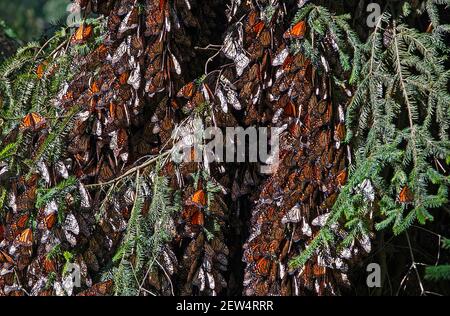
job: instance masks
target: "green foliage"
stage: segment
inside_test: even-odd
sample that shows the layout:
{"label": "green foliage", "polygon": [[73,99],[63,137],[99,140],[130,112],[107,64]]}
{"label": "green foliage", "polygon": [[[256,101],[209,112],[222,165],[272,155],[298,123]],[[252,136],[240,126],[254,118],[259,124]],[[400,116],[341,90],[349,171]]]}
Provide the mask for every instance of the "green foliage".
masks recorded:
{"label": "green foliage", "polygon": [[149,180],[137,173],[136,178],[133,184],[135,188],[135,199],[127,229],[126,235],[119,249],[113,259],[113,262],[118,262],[118,266],[114,274],[115,294],[126,296],[135,296],[140,294],[142,284],[145,280],[146,271],[151,271],[161,252],[161,247],[171,240],[170,227],[171,216],[182,207],[178,196],[171,191],[167,178],[158,175],[158,170],[152,174],[151,182],[152,188],[151,203],[147,214],[143,215],[144,200],[149,197],[145,195],[145,187]]}
{"label": "green foliage", "polygon": [[[449,179],[447,174],[448,164],[446,160],[450,154],[449,130],[450,110],[450,94],[448,90],[450,70],[446,68],[447,57],[444,31],[445,27],[436,27],[434,32],[424,34],[402,22],[402,17],[394,17],[385,11],[365,44],[360,44],[351,36],[346,39],[353,48],[353,70],[347,80],[357,88],[348,106],[346,120],[348,132],[346,142],[352,149],[354,158],[349,168],[349,179],[338,198],[326,225],[315,239],[300,256],[290,263],[295,267],[302,266],[319,247],[333,242],[334,237],[330,227],[343,220],[349,236],[344,240],[343,246],[350,244],[353,240],[370,232],[374,224],[372,218],[378,220],[374,227],[379,230],[391,228],[396,235],[405,231],[416,221],[423,224],[433,219],[432,210],[447,204]],[[311,58],[317,60],[322,51],[307,40],[313,37],[323,37],[330,32],[341,50],[347,47],[336,28],[337,18],[329,13],[325,8],[309,5],[299,11],[294,22],[305,19],[311,28],[310,35],[301,45]],[[438,26],[437,5],[448,1],[428,1],[426,10],[434,24]],[[340,52],[339,61],[344,70],[349,70],[348,63],[349,57]],[[439,273],[444,273],[445,268],[440,268]]]}
{"label": "green foliage", "polygon": [[442,281],[440,280],[449,281],[450,279],[450,265],[442,265],[438,266],[431,266],[426,268],[426,279],[434,281]]}
{"label": "green foliage", "polygon": [[[447,265],[442,265],[432,266],[426,267],[425,276],[426,279],[433,281],[449,281],[450,279],[450,264],[445,264]],[[442,248],[446,250],[450,250],[450,239],[444,238],[442,241]]]}

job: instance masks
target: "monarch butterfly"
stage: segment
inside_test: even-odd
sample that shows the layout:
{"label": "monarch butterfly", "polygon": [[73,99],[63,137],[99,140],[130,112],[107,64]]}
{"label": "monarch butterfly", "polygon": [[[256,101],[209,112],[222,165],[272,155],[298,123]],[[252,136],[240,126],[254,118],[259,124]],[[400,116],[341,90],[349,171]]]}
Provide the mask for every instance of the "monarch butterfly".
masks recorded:
{"label": "monarch butterfly", "polygon": [[106,54],[108,50],[106,46],[104,44],[100,44],[95,50],[93,54],[100,60],[106,57]]}
{"label": "monarch butterfly", "polygon": [[107,181],[113,178],[114,175],[113,168],[112,168],[110,163],[104,162],[98,165],[99,168],[100,166],[99,174],[99,178],[104,181]]}
{"label": "monarch butterfly", "polygon": [[264,28],[265,24],[263,21],[262,21],[261,21],[257,23],[253,26],[253,32],[257,34],[258,37]]}
{"label": "monarch butterfly", "polygon": [[178,92],[177,97],[183,97],[187,99],[190,99],[194,94],[196,90],[196,86],[194,82],[191,82],[181,88],[182,89]]}
{"label": "monarch butterfly", "polygon": [[211,246],[216,253],[221,253],[225,255],[227,255],[229,254],[229,250],[225,243],[223,243],[220,239],[216,238],[214,238],[211,242]]}
{"label": "monarch butterfly", "polygon": [[259,259],[259,260],[256,265],[256,269],[257,273],[264,276],[269,274],[270,267],[271,263],[268,259],[264,258]]}
{"label": "monarch butterfly", "polygon": [[100,90],[96,82],[95,82],[90,86],[89,90],[89,93],[92,95],[97,93],[101,91]]}
{"label": "monarch butterfly", "polygon": [[193,204],[201,207],[205,207],[207,203],[206,199],[206,195],[205,191],[201,189],[194,193],[194,194],[191,200]]}
{"label": "monarch butterfly", "polygon": [[72,39],[72,42],[82,42],[89,38],[92,34],[93,29],[91,25],[87,25],[81,24],[83,25],[79,26],[74,35]]}
{"label": "monarch butterfly", "polygon": [[300,178],[299,176],[300,181],[307,181],[312,179],[313,173],[313,169],[308,163],[301,171]]}
{"label": "monarch butterfly", "polygon": [[293,26],[287,31],[284,33],[283,37],[286,39],[302,39],[304,36],[306,32],[306,22],[304,21],[300,21]]}
{"label": "monarch butterfly", "polygon": [[129,74],[127,71],[123,72],[119,77],[119,82],[121,85],[125,85],[126,84],[128,80]]}
{"label": "monarch butterfly", "polygon": [[204,217],[203,213],[199,208],[193,215],[191,218],[191,224],[194,225],[204,226]]}
{"label": "monarch butterfly", "polygon": [[33,234],[31,229],[30,228],[26,228],[19,236],[18,239],[19,243],[27,247],[31,246],[33,241]]}
{"label": "monarch butterfly", "polygon": [[43,63],[39,64],[36,70],[36,72],[38,79],[42,79],[42,78],[44,74],[45,68],[44,70],[45,64],[46,63]]}
{"label": "monarch butterfly", "polygon": [[293,102],[291,101],[290,100],[284,108],[284,112],[286,116],[291,117],[296,117],[298,116],[298,112],[297,108]]}
{"label": "monarch butterfly", "polygon": [[[268,29],[261,31],[262,32],[257,35],[260,37],[260,43],[265,47],[266,47],[270,46],[272,38],[271,33]],[[266,54],[265,56],[267,56]]]}
{"label": "monarch butterfly", "polygon": [[71,101],[73,100],[74,96],[74,95],[73,91],[68,91],[67,93],[63,95],[62,99],[64,102]]}
{"label": "monarch butterfly", "polygon": [[252,27],[257,23],[258,15],[257,11],[254,10],[250,12],[248,16],[248,27]]}
{"label": "monarch butterfly", "polygon": [[44,222],[48,230],[49,228],[49,230],[55,225],[57,218],[57,217],[56,213],[52,213],[52,214],[47,215],[44,220]]}
{"label": "monarch butterfly", "polygon": [[2,250],[0,250],[0,263],[4,263],[6,262],[12,264],[14,264],[14,261],[9,254]]}
{"label": "monarch butterfly", "polygon": [[46,257],[44,260],[44,268],[47,273],[54,272],[56,271],[56,269],[54,261]]}
{"label": "monarch butterfly", "polygon": [[271,255],[275,255],[277,252],[279,248],[280,243],[278,242],[280,241],[274,240],[268,245],[268,251]]}
{"label": "monarch butterfly", "polygon": [[345,169],[339,173],[336,178],[338,185],[342,187],[346,182],[347,178],[347,172]]}
{"label": "monarch butterfly", "polygon": [[146,29],[145,36],[158,35],[161,31],[164,19],[164,15],[161,10],[157,11],[152,11],[151,14],[147,14],[146,21]]}
{"label": "monarch butterfly", "polygon": [[17,223],[17,227],[21,229],[23,229],[26,225],[28,221],[29,217],[29,215],[27,214],[23,214],[25,215],[22,215],[19,219]]}
{"label": "monarch butterfly", "polygon": [[343,141],[345,138],[345,127],[344,123],[339,123],[336,128],[335,132],[335,136],[334,137],[336,141]]}
{"label": "monarch butterfly", "polygon": [[314,276],[318,277],[323,276],[326,274],[326,268],[323,266],[317,265],[319,264],[314,264],[313,268],[313,272]]}
{"label": "monarch butterfly", "polygon": [[126,130],[122,128],[118,130],[117,144],[119,148],[123,148],[126,144],[128,140],[128,135]]}
{"label": "monarch butterfly", "polygon": [[404,203],[409,203],[413,201],[413,196],[412,192],[408,186],[404,186],[406,187],[403,187],[400,193],[398,198],[399,202]]}
{"label": "monarch butterfly", "polygon": [[290,55],[288,55],[284,61],[282,67],[283,70],[287,72],[291,70],[294,63],[293,64],[294,58],[294,56]]}
{"label": "monarch butterfly", "polygon": [[260,282],[259,282],[254,286],[256,290],[255,295],[258,296],[263,296],[267,295],[267,294],[269,290],[269,286],[267,282],[263,281],[262,281]]}
{"label": "monarch butterfly", "polygon": [[40,115],[36,113],[33,112],[28,114],[22,119],[20,126],[23,129],[32,128],[30,129],[36,130],[44,126],[45,124],[45,119]]}

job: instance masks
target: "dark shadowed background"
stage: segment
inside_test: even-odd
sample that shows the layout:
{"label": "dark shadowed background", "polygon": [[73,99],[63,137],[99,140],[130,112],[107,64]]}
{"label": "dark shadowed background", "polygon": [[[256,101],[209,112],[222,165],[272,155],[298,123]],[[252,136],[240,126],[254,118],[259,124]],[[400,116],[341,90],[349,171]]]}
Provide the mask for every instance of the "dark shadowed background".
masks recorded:
{"label": "dark shadowed background", "polygon": [[13,1],[9,0],[0,0],[0,29],[4,29],[8,36],[13,37],[18,41],[25,42],[38,39],[47,33],[51,33],[52,29],[64,21],[67,15],[66,10],[70,0],[17,0]]}

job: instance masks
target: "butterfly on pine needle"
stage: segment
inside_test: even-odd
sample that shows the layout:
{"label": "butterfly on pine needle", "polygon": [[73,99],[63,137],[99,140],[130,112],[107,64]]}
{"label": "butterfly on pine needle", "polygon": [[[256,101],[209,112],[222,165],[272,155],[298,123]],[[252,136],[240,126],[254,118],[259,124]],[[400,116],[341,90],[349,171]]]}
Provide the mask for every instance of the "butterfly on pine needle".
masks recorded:
{"label": "butterfly on pine needle", "polygon": [[26,228],[18,237],[17,240],[21,246],[22,245],[28,247],[32,246],[33,240],[33,233],[31,229],[30,228]]}
{"label": "butterfly on pine needle", "polygon": [[52,229],[55,224],[57,219],[57,214],[55,213],[54,213],[47,215],[44,219],[44,223],[48,230]]}
{"label": "butterfly on pine needle", "polygon": [[46,62],[44,62],[38,65],[36,70],[36,74],[38,78],[38,79],[42,79],[43,76],[45,71]]}
{"label": "butterfly on pine needle", "polygon": [[178,92],[177,97],[182,97],[186,99],[191,99],[194,94],[196,90],[196,85],[194,82],[190,82],[181,88],[182,89]]}
{"label": "butterfly on pine needle", "polygon": [[71,42],[74,43],[81,43],[85,41],[91,37],[93,32],[93,27],[90,25],[85,25],[83,24],[79,26],[72,38]]}
{"label": "butterfly on pine needle", "polygon": [[47,257],[44,260],[43,264],[44,268],[47,273],[55,272],[56,270],[55,262],[51,259]]}
{"label": "butterfly on pine needle", "polygon": [[409,203],[413,202],[414,197],[412,192],[410,188],[408,186],[404,186],[400,192],[398,197],[398,201],[401,203]]}
{"label": "butterfly on pine needle", "polygon": [[45,118],[44,118],[40,115],[34,112],[27,114],[22,120],[20,126],[21,129],[30,129],[35,131],[40,129],[41,128],[45,127],[46,123]]}
{"label": "butterfly on pine needle", "polygon": [[192,225],[195,225],[204,226],[204,216],[202,210],[196,206],[192,205],[188,205],[183,209],[182,216],[183,218]]}
{"label": "butterfly on pine needle", "polygon": [[260,21],[254,25],[253,28],[253,32],[257,34],[257,38],[259,36],[264,28],[265,24],[264,21]]}
{"label": "butterfly on pine needle", "polygon": [[344,170],[339,173],[336,178],[337,183],[340,187],[344,186],[347,180],[347,170],[344,169]]}
{"label": "butterfly on pine needle", "polygon": [[97,83],[95,82],[93,82],[89,89],[89,93],[90,95],[94,95],[100,92],[100,90]]}
{"label": "butterfly on pine needle", "polygon": [[284,33],[283,37],[286,39],[301,39],[305,36],[306,32],[306,21],[300,21],[293,26],[287,31]]}
{"label": "butterfly on pine needle", "polygon": [[204,190],[200,189],[201,190],[196,191],[193,196],[190,202],[192,204],[202,208],[206,206],[207,204],[206,194]]}
{"label": "butterfly on pine needle", "polygon": [[259,259],[256,265],[256,272],[260,275],[266,276],[269,274],[271,263],[271,261],[265,258],[260,258],[262,259]]}
{"label": "butterfly on pine needle", "polygon": [[21,216],[17,222],[17,227],[21,229],[25,228],[26,224],[27,224],[29,219],[29,215],[27,214],[25,214]]}

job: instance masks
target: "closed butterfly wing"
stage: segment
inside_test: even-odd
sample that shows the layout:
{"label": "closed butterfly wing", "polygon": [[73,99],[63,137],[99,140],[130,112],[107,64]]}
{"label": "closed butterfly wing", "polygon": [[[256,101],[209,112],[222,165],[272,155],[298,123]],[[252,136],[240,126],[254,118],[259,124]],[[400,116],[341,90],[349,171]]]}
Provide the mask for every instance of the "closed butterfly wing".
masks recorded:
{"label": "closed butterfly wing", "polygon": [[192,203],[200,207],[205,207],[207,204],[206,195],[205,191],[201,189],[195,192],[191,200]]}
{"label": "closed butterfly wing", "polygon": [[398,201],[401,203],[410,203],[412,202],[414,197],[412,192],[411,190],[408,186],[404,186],[400,192],[398,197]]}
{"label": "closed butterfly wing", "polygon": [[287,31],[285,32],[284,37],[286,39],[301,39],[305,36],[306,32],[306,21],[299,21]]}
{"label": "closed butterfly wing", "polygon": [[256,269],[257,273],[261,275],[266,276],[269,274],[271,263],[271,261],[265,258],[260,258],[256,264]]}
{"label": "closed butterfly wing", "polygon": [[191,82],[186,85],[182,87],[182,89],[178,92],[177,97],[182,97],[188,99],[192,98],[196,90],[196,86],[194,82]]}
{"label": "closed butterfly wing", "polygon": [[19,244],[25,246],[25,247],[29,247],[32,246],[33,240],[33,233],[31,229],[30,228],[26,228],[18,237],[18,240]]}

